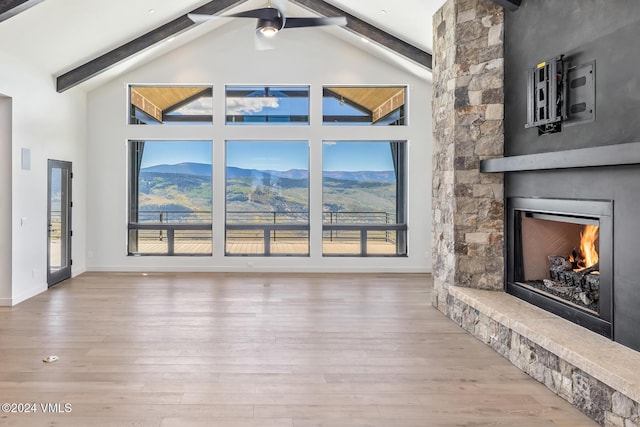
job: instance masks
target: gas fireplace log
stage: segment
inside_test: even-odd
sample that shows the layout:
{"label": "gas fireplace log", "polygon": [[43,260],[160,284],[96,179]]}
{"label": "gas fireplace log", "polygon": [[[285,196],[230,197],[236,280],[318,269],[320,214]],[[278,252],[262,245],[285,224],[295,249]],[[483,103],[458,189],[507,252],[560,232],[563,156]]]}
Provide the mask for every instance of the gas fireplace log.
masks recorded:
{"label": "gas fireplace log", "polygon": [[588,288],[589,291],[595,292],[599,291],[600,280],[600,276],[596,274],[590,274],[585,276],[585,288]]}
{"label": "gas fireplace log", "polygon": [[547,256],[552,268],[554,268],[558,271],[568,271],[573,269],[572,263],[562,256],[556,255]]}
{"label": "gas fireplace log", "polygon": [[590,267],[579,271],[579,273],[585,276],[595,271],[599,271],[599,263],[596,263],[596,264]]}
{"label": "gas fireplace log", "polygon": [[567,272],[564,272],[562,278],[563,276],[564,283],[565,283],[570,286],[580,287],[581,289],[582,285],[582,280],[584,276],[578,272],[570,271],[565,271]]}
{"label": "gas fireplace log", "polygon": [[579,287],[585,290],[599,290],[599,274],[591,274],[598,269],[594,265],[592,272],[585,272],[586,269],[582,271],[569,271],[555,272],[550,270],[551,281],[557,283],[561,286],[572,286]]}

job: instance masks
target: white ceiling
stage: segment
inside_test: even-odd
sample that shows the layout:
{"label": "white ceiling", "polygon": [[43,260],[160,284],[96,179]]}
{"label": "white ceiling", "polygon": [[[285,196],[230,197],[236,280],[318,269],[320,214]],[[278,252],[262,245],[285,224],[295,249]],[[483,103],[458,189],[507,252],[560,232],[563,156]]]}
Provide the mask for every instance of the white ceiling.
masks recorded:
{"label": "white ceiling", "polygon": [[[0,49],[43,70],[54,78],[155,28],[208,2],[208,0],[110,0],[106,2],[94,0],[47,0],[5,21],[0,22]],[[428,52],[432,50],[431,22],[432,16],[445,0],[339,0],[325,0],[337,7]],[[173,40],[163,42],[135,58],[115,67],[99,79],[94,78],[98,83],[113,74],[136,65],[190,41],[208,31],[225,24],[228,20],[223,19],[201,25],[180,35]],[[379,55],[393,61],[409,62],[390,52],[380,52],[379,47],[366,47],[345,29],[329,29],[332,33],[353,43],[360,43],[364,49],[377,49]],[[234,11],[265,7],[266,0],[249,0]],[[289,14],[299,15],[308,13],[289,3]],[[95,81],[81,85],[88,90],[97,85]]]}
{"label": "white ceiling", "polygon": [[325,1],[407,42],[428,52],[432,52],[432,15],[446,2],[444,0],[326,0]]}

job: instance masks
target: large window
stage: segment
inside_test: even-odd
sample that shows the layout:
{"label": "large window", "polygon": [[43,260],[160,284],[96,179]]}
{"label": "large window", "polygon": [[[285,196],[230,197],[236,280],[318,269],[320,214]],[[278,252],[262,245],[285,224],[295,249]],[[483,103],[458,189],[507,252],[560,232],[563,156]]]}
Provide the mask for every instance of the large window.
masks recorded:
{"label": "large window", "polygon": [[402,141],[325,141],[323,145],[323,255],[380,256],[399,256],[406,255],[406,204],[405,198],[406,162],[406,143]]}
{"label": "large window", "polygon": [[226,124],[231,125],[309,125],[309,86],[226,86]]}
{"label": "large window", "polygon": [[212,125],[212,86],[160,86],[132,85],[129,89],[129,124],[156,125],[176,124],[187,125]]}
{"label": "large window", "polygon": [[357,125],[394,126],[406,124],[406,90],[404,86],[375,87],[347,87],[325,86],[323,90],[323,124],[340,126],[349,125]]}
{"label": "large window", "polygon": [[309,147],[307,141],[227,141],[226,146],[226,255],[288,255],[307,256],[309,252]]}
{"label": "large window", "polygon": [[208,141],[129,141],[130,163],[129,220],[129,246],[128,251],[130,255],[212,255],[212,143]]}
{"label": "large window", "polygon": [[[309,85],[224,85],[224,108],[214,110],[212,85],[152,85],[134,84],[129,86],[129,163],[128,255],[192,255],[224,257],[296,256],[301,257],[407,257],[407,140],[407,129],[394,126],[406,126],[407,86],[348,86],[326,85],[313,90]],[[322,123],[310,123],[310,104],[322,108]],[[356,133],[353,125],[382,126],[375,131],[362,128]],[[164,125],[169,124],[210,126],[151,127],[138,125]]]}

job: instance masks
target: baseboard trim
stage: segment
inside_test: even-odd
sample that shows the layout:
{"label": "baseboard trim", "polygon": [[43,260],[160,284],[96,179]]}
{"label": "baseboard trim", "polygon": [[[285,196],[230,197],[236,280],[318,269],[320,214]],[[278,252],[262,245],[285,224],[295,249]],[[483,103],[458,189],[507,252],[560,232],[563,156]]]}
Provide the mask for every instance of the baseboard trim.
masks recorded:
{"label": "baseboard trim", "polygon": [[373,268],[369,266],[356,267],[350,266],[340,266],[326,267],[320,266],[295,268],[295,267],[242,266],[208,267],[195,266],[179,267],[171,266],[167,267],[159,266],[94,266],[88,265],[85,272],[130,272],[134,273],[151,272],[185,272],[238,273],[249,273],[253,272],[258,273],[364,273],[390,273],[399,274],[403,273],[422,274],[431,273],[431,269],[423,267],[405,267]]}

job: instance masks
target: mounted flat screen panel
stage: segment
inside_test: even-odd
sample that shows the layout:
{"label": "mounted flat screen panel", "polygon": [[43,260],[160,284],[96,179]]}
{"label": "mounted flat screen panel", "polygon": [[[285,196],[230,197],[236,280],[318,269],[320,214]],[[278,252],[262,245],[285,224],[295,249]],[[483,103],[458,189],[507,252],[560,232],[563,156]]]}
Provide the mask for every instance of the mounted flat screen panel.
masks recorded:
{"label": "mounted flat screen panel", "polygon": [[211,86],[202,86],[132,85],[129,88],[129,124],[148,125],[211,125],[213,107]]}
{"label": "mounted flat screen panel", "polygon": [[348,87],[342,86],[324,86],[323,91],[323,125],[334,126],[391,126],[406,125],[406,86],[352,86]]}
{"label": "mounted flat screen panel", "polygon": [[226,86],[226,125],[309,125],[309,86]]}

